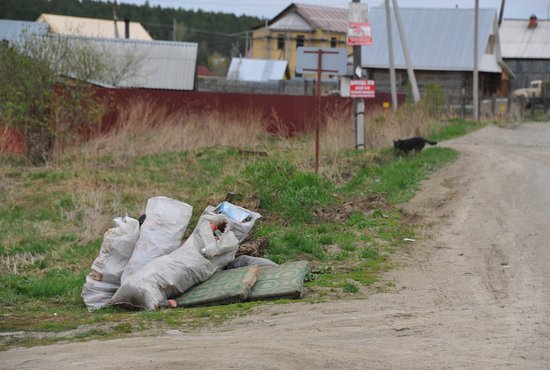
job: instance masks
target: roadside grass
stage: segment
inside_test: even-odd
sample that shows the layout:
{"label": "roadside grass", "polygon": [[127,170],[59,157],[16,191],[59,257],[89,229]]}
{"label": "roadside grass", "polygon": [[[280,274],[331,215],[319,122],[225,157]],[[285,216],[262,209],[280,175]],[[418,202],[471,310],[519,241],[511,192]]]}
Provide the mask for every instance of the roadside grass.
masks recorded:
{"label": "roadside grass", "polygon": [[[415,226],[409,223],[397,206],[413,196],[421,180],[441,166],[456,158],[457,153],[447,148],[431,147],[414,156],[399,156],[388,146],[359,151],[334,148],[321,152],[321,174],[314,174],[312,168],[311,137],[288,138],[266,137],[264,142],[254,142],[253,148],[222,147],[204,147],[183,151],[154,151],[152,146],[146,153],[120,156],[108,151],[92,158],[72,152],[52,167],[30,167],[13,159],[0,164],[0,268],[0,332],[27,332],[28,336],[4,335],[0,341],[0,349],[21,345],[45,344],[60,341],[107,338],[127,335],[146,334],[162,328],[185,330],[204,325],[216,325],[236,315],[240,315],[265,302],[248,302],[230,305],[148,312],[129,312],[111,308],[90,312],[85,309],[80,295],[83,283],[100,248],[103,235],[115,217],[127,214],[136,218],[143,212],[148,197],[163,195],[183,200],[195,207],[189,233],[204,207],[221,202],[229,190],[239,194],[239,204],[263,214],[253,233],[252,238],[266,238],[269,245],[263,256],[279,263],[295,260],[308,260],[311,269],[304,287],[316,293],[306,299],[331,299],[332,293],[358,295],[362,288],[378,284],[381,272],[393,268],[390,255],[405,243],[402,239],[415,237]],[[458,136],[478,128],[479,124],[459,120],[442,122],[429,129],[431,139],[442,140]]]}
{"label": "roadside grass", "polygon": [[429,128],[428,131],[429,138],[432,140],[439,141],[450,140],[459,137],[476,130],[485,126],[486,124],[485,122],[481,122],[471,121],[460,118],[451,118],[442,124],[434,125]]}

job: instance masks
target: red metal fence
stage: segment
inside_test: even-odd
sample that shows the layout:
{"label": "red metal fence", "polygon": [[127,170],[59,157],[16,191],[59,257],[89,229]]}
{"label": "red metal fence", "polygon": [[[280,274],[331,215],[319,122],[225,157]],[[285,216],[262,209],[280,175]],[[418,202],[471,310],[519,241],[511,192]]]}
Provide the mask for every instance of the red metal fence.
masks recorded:
{"label": "red metal fence", "polygon": [[[196,113],[212,111],[219,111],[229,114],[242,112],[253,111],[269,123],[269,131],[281,131],[281,127],[286,132],[293,134],[309,130],[315,126],[315,122],[318,102],[316,96],[274,95],[262,94],[226,93],[141,89],[114,89],[98,88],[98,95],[103,96],[110,95],[116,107],[123,107],[137,100],[145,101],[161,105],[170,113],[178,112],[187,113]],[[330,114],[336,111],[344,111],[352,107],[353,99],[334,96],[321,96],[321,111],[323,115]],[[374,99],[365,99],[366,110],[376,106],[381,107],[383,103],[391,101],[389,94],[378,93]],[[117,117],[116,111],[104,116],[102,127],[108,128],[115,124]],[[399,96],[399,101],[404,102],[404,96]]]}
{"label": "red metal fence", "polygon": [[[114,126],[117,122],[119,110],[136,101],[145,101],[164,108],[167,114],[179,112],[184,113],[196,113],[216,111],[227,115],[252,112],[263,120],[269,123],[268,128],[269,132],[283,133],[291,135],[313,129],[315,126],[318,103],[316,96],[279,95],[207,92],[123,88],[115,89],[97,87],[97,93],[99,97],[109,97],[105,100],[113,108],[103,117],[100,131],[105,131]],[[352,120],[351,110],[354,99],[332,95],[321,97],[321,115],[328,115],[338,112],[343,113],[348,112]],[[18,154],[22,153],[24,145],[21,136],[14,130],[0,129],[0,152]],[[389,94],[377,93],[374,99],[365,99],[366,110],[375,107],[381,107],[383,103],[391,101]],[[398,100],[402,103],[405,97],[400,95]]]}

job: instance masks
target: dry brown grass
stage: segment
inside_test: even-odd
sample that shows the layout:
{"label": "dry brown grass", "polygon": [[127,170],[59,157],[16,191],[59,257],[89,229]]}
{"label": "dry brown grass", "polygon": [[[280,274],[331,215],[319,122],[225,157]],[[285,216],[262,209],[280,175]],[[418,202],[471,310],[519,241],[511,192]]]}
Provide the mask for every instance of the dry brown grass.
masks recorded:
{"label": "dry brown grass", "polygon": [[[291,138],[284,137],[287,131],[274,111],[269,119],[250,109],[238,112],[223,112],[218,110],[196,113],[170,112],[163,106],[138,100],[119,112],[119,118],[115,129],[82,145],[80,149],[81,153],[87,156],[103,156],[108,155],[115,158],[125,158],[164,152],[192,151],[203,148],[216,147],[231,147],[249,150],[266,151],[268,144],[267,128],[269,124],[276,127],[281,134],[274,147],[288,151],[303,159],[304,152],[308,151],[315,142],[314,133],[307,133]],[[368,110],[365,115],[365,142],[368,147],[380,147],[392,145],[392,140],[424,134],[431,121],[421,109],[405,107],[396,113],[382,109]],[[336,108],[325,115],[321,138],[321,150],[330,155],[345,149],[355,148],[355,123],[351,109]]]}
{"label": "dry brown grass", "polygon": [[[288,131],[275,112],[271,113],[270,117],[265,117],[251,109],[238,112],[224,112],[214,109],[207,112],[195,113],[169,112],[165,107],[142,100],[138,100],[119,112],[119,119],[114,130],[87,143],[76,150],[85,160],[109,156],[115,164],[120,164],[129,158],[150,154],[185,151],[196,152],[206,148],[221,147],[231,147],[248,151],[265,153],[269,156],[275,153],[296,165],[300,170],[309,171],[314,168],[315,158],[315,132],[304,133],[293,137],[286,136]],[[425,134],[431,121],[421,108],[404,106],[396,114],[388,109],[370,109],[365,114],[365,141],[367,148],[391,146],[392,140]],[[325,115],[320,136],[320,172],[332,178],[340,177],[339,151],[355,148],[355,120],[350,108],[335,107]],[[276,140],[268,140],[267,126],[275,127],[279,133]]]}
{"label": "dry brown grass", "polygon": [[226,114],[215,110],[205,113],[192,113],[170,112],[163,106],[138,100],[119,112],[119,118],[113,130],[106,134],[91,140],[79,149],[80,153],[88,157],[110,156],[116,159],[123,159],[143,155],[168,152],[191,151],[201,148],[226,146],[255,149],[263,146],[266,125],[261,116],[251,111]]}

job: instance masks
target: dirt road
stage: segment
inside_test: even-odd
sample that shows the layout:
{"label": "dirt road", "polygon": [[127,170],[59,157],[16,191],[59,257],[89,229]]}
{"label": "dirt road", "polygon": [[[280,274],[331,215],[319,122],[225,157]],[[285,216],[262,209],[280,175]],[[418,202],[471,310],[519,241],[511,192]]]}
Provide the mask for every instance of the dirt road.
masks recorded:
{"label": "dirt road", "polygon": [[368,299],[315,304],[270,305],[262,307],[250,315],[236,319],[221,327],[190,334],[171,331],[162,336],[46,346],[0,352],[0,368],[102,369],[107,368],[134,369],[164,368],[215,369],[381,369],[385,368],[428,369],[457,368],[482,369],[549,369],[550,363],[550,124],[527,124],[512,128],[488,127],[464,138],[440,144],[459,150],[462,154],[459,160],[439,171],[423,183],[421,192],[404,208],[409,212],[417,214],[426,225],[421,237],[400,256],[405,267],[392,271],[388,277],[397,283],[391,292],[373,294]]}

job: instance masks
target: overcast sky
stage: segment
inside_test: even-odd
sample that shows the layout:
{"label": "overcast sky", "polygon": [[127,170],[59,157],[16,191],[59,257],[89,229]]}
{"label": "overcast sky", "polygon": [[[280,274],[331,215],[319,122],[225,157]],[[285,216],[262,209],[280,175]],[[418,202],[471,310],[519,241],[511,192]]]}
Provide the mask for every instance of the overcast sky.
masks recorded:
{"label": "overcast sky", "polygon": [[[153,6],[158,5],[165,7],[221,12],[232,13],[239,15],[248,15],[271,19],[290,4],[290,1],[265,0],[182,0],[149,0],[149,4]],[[533,12],[540,19],[547,19],[550,11],[550,0],[505,0],[505,7],[504,18],[528,19]],[[445,7],[474,8],[475,0],[398,0],[398,6],[403,7]],[[296,3],[302,3],[347,8],[351,0],[300,0]],[[479,8],[487,8],[500,9],[501,0],[479,0]],[[361,2],[373,7],[383,4],[383,0],[361,0]],[[143,5],[146,0],[118,0],[118,3],[130,3]]]}

